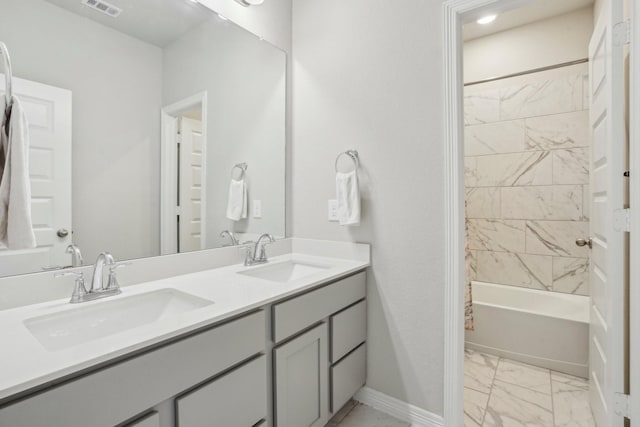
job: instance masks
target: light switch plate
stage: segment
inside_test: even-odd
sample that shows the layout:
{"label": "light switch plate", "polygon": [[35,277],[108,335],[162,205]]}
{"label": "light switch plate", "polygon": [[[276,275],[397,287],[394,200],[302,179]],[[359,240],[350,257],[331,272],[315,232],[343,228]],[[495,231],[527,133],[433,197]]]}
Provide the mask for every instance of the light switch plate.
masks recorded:
{"label": "light switch plate", "polygon": [[338,221],[338,201],[335,199],[331,199],[329,200],[328,201],[328,220],[331,221]]}
{"label": "light switch plate", "polygon": [[262,205],[261,200],[253,200],[252,207],[253,213],[253,217],[256,218],[262,218]]}

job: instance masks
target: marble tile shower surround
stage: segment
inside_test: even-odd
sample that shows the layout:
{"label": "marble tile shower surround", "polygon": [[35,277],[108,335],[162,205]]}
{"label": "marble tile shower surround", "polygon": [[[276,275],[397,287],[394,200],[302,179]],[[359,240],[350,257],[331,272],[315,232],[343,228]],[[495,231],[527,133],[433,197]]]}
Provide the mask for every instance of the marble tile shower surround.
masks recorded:
{"label": "marble tile shower surround", "polygon": [[588,77],[584,68],[572,74],[557,75],[545,72],[535,74],[516,84],[505,79],[499,87],[495,82],[484,88],[480,84],[465,92],[465,178],[470,248],[472,252],[472,280],[560,292],[588,295],[588,248],[576,247],[576,237],[589,236],[589,103],[585,94]]}

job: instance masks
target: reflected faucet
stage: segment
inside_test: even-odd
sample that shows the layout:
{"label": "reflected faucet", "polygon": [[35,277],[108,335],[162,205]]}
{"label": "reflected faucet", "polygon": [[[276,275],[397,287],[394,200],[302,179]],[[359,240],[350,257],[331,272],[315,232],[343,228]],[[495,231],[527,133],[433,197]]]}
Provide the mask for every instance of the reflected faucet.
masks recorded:
{"label": "reflected faucet", "polygon": [[220,237],[222,238],[229,237],[232,246],[236,246],[240,243],[239,242],[235,236],[234,233],[228,230],[225,230],[220,233]]}
{"label": "reflected faucet", "polygon": [[79,247],[78,246],[74,244],[70,244],[66,249],[65,253],[70,254],[71,254],[72,258],[71,268],[72,267],[79,267],[84,265],[84,261]]}

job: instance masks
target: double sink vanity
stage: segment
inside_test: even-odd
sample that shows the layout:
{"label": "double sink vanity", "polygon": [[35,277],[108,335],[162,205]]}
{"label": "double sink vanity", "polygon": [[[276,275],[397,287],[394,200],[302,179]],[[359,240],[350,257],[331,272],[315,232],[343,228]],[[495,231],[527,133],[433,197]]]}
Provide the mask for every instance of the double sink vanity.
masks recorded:
{"label": "double sink vanity", "polygon": [[[256,266],[245,266],[232,255],[240,250],[236,247],[209,251],[212,257],[228,257],[224,265],[198,272],[128,285],[124,279],[121,294],[72,305],[68,297],[0,310],[2,350],[0,354],[0,426],[140,426],[236,426],[321,427],[364,385],[366,377],[366,298],[365,269],[370,265],[368,245],[287,239],[285,251]],[[166,262],[178,262],[191,254],[169,256]]]}

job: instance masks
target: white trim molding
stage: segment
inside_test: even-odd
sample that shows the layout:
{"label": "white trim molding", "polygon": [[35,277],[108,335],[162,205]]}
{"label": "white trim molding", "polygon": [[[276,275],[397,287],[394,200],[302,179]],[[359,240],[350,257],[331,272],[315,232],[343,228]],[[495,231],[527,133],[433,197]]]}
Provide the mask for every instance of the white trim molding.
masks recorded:
{"label": "white trim molding", "polygon": [[368,387],[362,387],[354,397],[355,400],[388,414],[403,421],[409,422],[412,426],[419,427],[440,427],[444,426],[442,417],[418,407],[392,397]]}
{"label": "white trim molding", "polygon": [[443,5],[442,13],[443,29],[443,51],[444,169],[445,223],[445,291],[444,312],[445,316],[444,331],[444,423],[447,427],[458,427],[463,425],[464,314],[464,246],[465,242],[464,225],[464,201],[463,124],[464,120],[463,101],[463,54],[462,24],[489,11],[496,12],[530,3],[534,0],[448,0]]}

